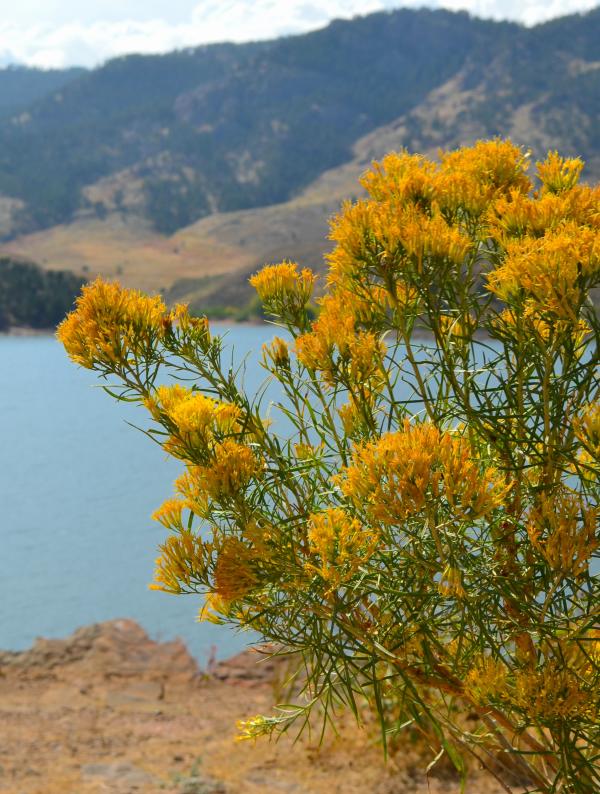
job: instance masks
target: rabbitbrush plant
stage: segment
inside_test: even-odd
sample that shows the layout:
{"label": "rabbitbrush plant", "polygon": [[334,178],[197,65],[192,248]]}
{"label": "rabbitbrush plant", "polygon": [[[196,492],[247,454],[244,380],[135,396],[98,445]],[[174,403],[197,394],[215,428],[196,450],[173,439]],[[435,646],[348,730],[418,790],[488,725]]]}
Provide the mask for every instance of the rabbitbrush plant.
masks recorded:
{"label": "rabbitbrush plant", "polygon": [[421,730],[461,771],[469,754],[502,778],[505,789],[525,785],[529,791],[591,793],[600,791],[600,645],[598,583],[598,486],[600,442],[599,321],[589,294],[600,281],[600,189],[578,184],[582,162],[550,153],[530,179],[527,154],[509,142],[495,140],[441,155],[439,163],[412,154],[391,154],[362,177],[367,198],[345,204],[331,225],[332,253],[316,320],[312,304],[315,275],[289,262],[266,267],[251,279],[268,313],[286,332],[263,349],[262,364],[281,397],[268,411],[262,396],[249,394],[224,355],[224,341],[182,305],[169,311],[160,299],[100,281],[85,287],[76,307],[57,332],[72,360],[99,373],[114,396],[143,404],[152,416],[151,437],[186,465],[174,493],[154,515],[170,531],[158,557],[154,587],[170,593],[205,593],[204,617],[257,630],[262,637],[305,659],[305,697],[299,705],[245,723],[246,737],[281,730],[318,707],[322,719],[332,718],[341,703],[362,715],[365,701],[379,715],[384,733],[406,726]]}

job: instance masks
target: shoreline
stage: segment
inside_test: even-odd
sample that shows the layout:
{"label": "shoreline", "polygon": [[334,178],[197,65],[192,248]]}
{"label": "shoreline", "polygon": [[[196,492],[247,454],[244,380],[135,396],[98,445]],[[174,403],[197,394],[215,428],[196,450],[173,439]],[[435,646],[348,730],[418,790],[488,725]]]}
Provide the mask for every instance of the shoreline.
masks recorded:
{"label": "shoreline", "polygon": [[[39,329],[28,326],[12,326],[7,329],[0,330],[0,338],[17,337],[23,337],[27,338],[34,337],[44,337],[55,336],[56,332],[56,328]],[[257,327],[273,325],[265,320],[246,320],[238,321],[233,318],[230,320],[220,318],[213,320],[208,319],[211,327],[227,326],[228,327]]]}

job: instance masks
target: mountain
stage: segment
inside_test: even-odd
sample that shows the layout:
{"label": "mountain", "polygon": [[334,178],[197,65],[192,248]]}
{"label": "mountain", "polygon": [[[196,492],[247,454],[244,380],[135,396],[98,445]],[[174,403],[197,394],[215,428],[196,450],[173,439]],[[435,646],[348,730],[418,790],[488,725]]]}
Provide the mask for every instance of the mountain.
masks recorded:
{"label": "mountain", "polygon": [[[0,68],[0,119],[10,118],[23,111],[30,105],[48,95],[61,90],[66,84],[85,74],[86,69],[75,67],[64,69],[40,69],[17,65],[5,65],[5,68]],[[0,55],[0,65],[4,65]]]}
{"label": "mountain", "polygon": [[510,135],[516,142],[532,146],[535,157],[551,148],[586,159],[588,179],[600,178],[600,12],[599,8],[532,27],[474,19],[465,13],[406,9],[333,22],[323,30],[264,43],[211,45],[158,56],[127,56],[74,76],[57,89],[29,103],[25,111],[0,121],[0,227],[7,251],[32,258],[51,268],[68,267],[113,275],[149,289],[169,287],[220,308],[240,304],[246,274],[265,261],[290,256],[315,265],[326,248],[326,220],[343,198],[359,191],[356,180],[372,159],[401,147],[433,153],[440,147],[453,147],[495,135]]}

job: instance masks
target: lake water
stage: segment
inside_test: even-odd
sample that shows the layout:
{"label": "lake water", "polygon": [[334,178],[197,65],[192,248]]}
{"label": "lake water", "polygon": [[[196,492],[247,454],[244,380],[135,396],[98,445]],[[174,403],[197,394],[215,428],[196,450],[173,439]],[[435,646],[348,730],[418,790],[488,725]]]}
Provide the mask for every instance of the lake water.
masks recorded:
{"label": "lake water", "polygon": [[[148,590],[158,546],[167,532],[149,517],[164,499],[172,495],[171,482],[180,472],[180,465],[125,421],[143,424],[146,410],[116,403],[100,389],[94,374],[73,365],[53,337],[0,337],[0,368],[4,382],[0,399],[0,649],[28,648],[37,636],[64,637],[83,624],[128,616],[139,622],[154,638],[171,639],[179,635],[202,663],[215,645],[220,657],[239,651],[249,642],[249,634],[194,620],[202,600],[199,596],[178,597]],[[254,349],[257,361],[262,344],[276,334],[270,326],[233,326],[227,329],[227,339],[239,356]],[[249,366],[246,381],[248,389],[256,388],[264,377],[263,369]]]}
{"label": "lake water", "polygon": [[[95,374],[72,365],[54,337],[0,337],[0,368],[4,381],[0,401],[0,649],[22,649],[30,646],[37,636],[64,637],[83,624],[123,617],[134,618],[156,639],[182,638],[201,663],[206,661],[214,646],[220,658],[235,653],[249,643],[250,634],[194,620],[203,599],[199,596],[178,597],[149,590],[158,544],[164,540],[167,531],[149,516],[172,492],[171,484],[183,467],[126,422],[143,425],[148,419],[144,408],[116,403],[99,386]],[[254,351],[248,362],[245,381],[248,392],[256,392],[266,373],[257,364],[262,346],[279,331],[271,326],[213,326],[226,336],[226,346],[235,350],[237,360]],[[404,385],[397,396],[407,399],[411,390]]]}

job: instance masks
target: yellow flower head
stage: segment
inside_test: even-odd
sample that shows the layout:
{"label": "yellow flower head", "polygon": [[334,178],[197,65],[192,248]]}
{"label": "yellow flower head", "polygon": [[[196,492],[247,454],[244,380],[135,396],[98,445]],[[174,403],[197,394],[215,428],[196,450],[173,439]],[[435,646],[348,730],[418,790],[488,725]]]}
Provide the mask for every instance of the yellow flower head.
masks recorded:
{"label": "yellow flower head", "polygon": [[234,433],[240,430],[240,422],[242,415],[241,409],[237,405],[230,403],[220,402],[216,404],[214,411],[214,423],[217,430],[224,435]]}
{"label": "yellow flower head", "polygon": [[305,268],[299,272],[297,263],[285,261],[279,264],[266,266],[256,274],[250,278],[250,283],[256,290],[261,300],[267,309],[276,314],[289,314],[293,316],[306,308],[311,298],[316,277],[313,272]]}
{"label": "yellow flower head", "polygon": [[176,304],[171,311],[170,316],[170,322],[171,326],[177,326],[184,338],[188,338],[204,352],[207,352],[211,344],[211,337],[209,323],[207,317],[199,317],[191,315],[189,311],[189,307],[185,304]]}
{"label": "yellow flower head", "polygon": [[431,216],[418,212],[407,210],[398,218],[398,240],[402,248],[411,259],[420,269],[425,259],[446,260],[456,264],[461,264],[473,246],[473,241],[457,227],[448,223],[440,213],[435,213]]}
{"label": "yellow flower head", "polygon": [[236,724],[239,733],[235,739],[239,741],[243,741],[271,735],[282,720],[275,718],[258,715],[246,720],[239,720]]}
{"label": "yellow flower head", "polygon": [[597,229],[600,224],[600,214],[599,210],[600,192],[597,187],[578,186],[570,190],[560,193],[546,192],[532,197],[515,190],[498,198],[489,209],[487,216],[489,234],[505,248],[511,238],[528,236],[536,238],[544,236],[549,230],[558,230],[568,221],[575,227],[584,226]]}
{"label": "yellow flower head", "polygon": [[341,405],[338,411],[345,433],[348,437],[352,437],[362,426],[362,417],[360,412],[360,408],[355,399],[351,398],[347,404]]}
{"label": "yellow flower head", "polygon": [[112,366],[125,363],[129,356],[143,356],[153,349],[168,329],[168,312],[160,296],[149,297],[136,290],[125,289],[116,283],[108,283],[99,278],[91,284],[84,286],[76,302],[76,309],[68,315],[58,327],[57,335],[71,359],[82,366],[90,369],[97,365]]}
{"label": "yellow flower head", "polygon": [[364,330],[356,330],[356,320],[351,302],[345,302],[343,293],[335,292],[324,297],[321,302],[322,310],[317,320],[313,322],[311,331],[298,337],[296,341],[296,351],[299,361],[307,367],[323,373],[325,382],[331,385],[341,378],[346,378],[359,385],[372,387],[379,377],[386,348],[384,343],[377,334]]}
{"label": "yellow flower head", "polygon": [[538,339],[548,344],[552,338],[568,335],[573,340],[575,353],[579,356],[583,353],[583,343],[592,331],[589,324],[581,318],[552,318],[541,314],[539,307],[534,301],[525,300],[522,311],[506,309],[492,319],[492,327],[504,335],[514,336],[520,334],[523,339]]}
{"label": "yellow flower head", "polygon": [[475,173],[466,173],[447,165],[436,173],[434,186],[435,190],[435,204],[445,216],[456,217],[463,213],[474,218],[481,216],[489,206],[496,195],[494,187],[479,180]]}
{"label": "yellow flower head", "polygon": [[470,339],[477,328],[477,320],[471,315],[462,316],[444,315],[440,315],[439,318],[440,327],[443,334],[460,339]]}
{"label": "yellow flower head", "polygon": [[202,471],[201,467],[192,465],[187,467],[186,471],[175,481],[175,489],[182,499],[185,507],[199,517],[206,517],[208,512],[209,503],[202,475]]}
{"label": "yellow flower head", "polygon": [[180,530],[178,534],[168,538],[164,544],[160,546],[161,555],[157,558],[154,582],[150,585],[151,589],[177,594],[185,591],[192,581],[201,579],[205,573],[208,559],[203,540],[188,530]]}
{"label": "yellow flower head", "polygon": [[205,436],[213,427],[216,410],[216,401],[198,392],[191,392],[182,400],[178,400],[171,408],[168,415],[181,435],[190,435],[196,433]]}
{"label": "yellow flower head", "polygon": [[167,500],[152,514],[152,518],[157,521],[170,530],[182,530],[182,511],[186,504],[180,499],[176,498],[172,498]]}
{"label": "yellow flower head", "polygon": [[545,161],[537,163],[537,172],[543,187],[544,192],[559,193],[571,190],[577,184],[585,163],[579,158],[563,158],[555,150],[548,153]]}
{"label": "yellow flower head", "polygon": [[271,362],[276,369],[280,368],[285,369],[289,368],[290,363],[289,350],[287,342],[279,337],[274,337],[270,345],[267,344],[263,345],[263,350],[266,362]]}

